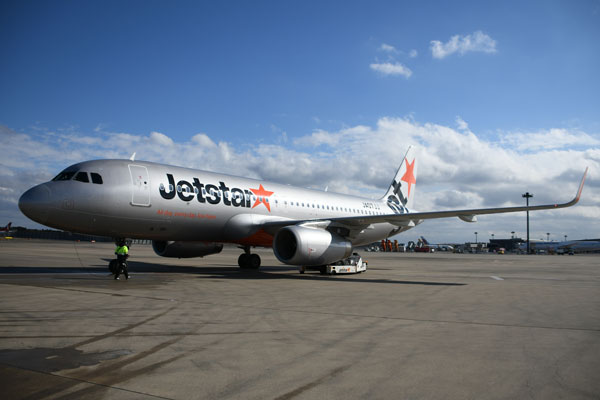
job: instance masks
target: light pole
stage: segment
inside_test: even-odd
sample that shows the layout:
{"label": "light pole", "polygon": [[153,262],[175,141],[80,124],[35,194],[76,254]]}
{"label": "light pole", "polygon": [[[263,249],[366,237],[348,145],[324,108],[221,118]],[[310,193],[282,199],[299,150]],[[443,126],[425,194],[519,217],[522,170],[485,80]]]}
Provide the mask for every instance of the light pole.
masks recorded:
{"label": "light pole", "polygon": [[478,250],[478,243],[477,236],[478,232],[476,231],[474,232],[476,241],[476,247],[475,251],[477,254]]}
{"label": "light pole", "polygon": [[478,232],[474,232],[476,241],[476,245],[478,243],[477,238]]}
{"label": "light pole", "polygon": [[526,205],[527,209],[526,214],[527,212],[527,254],[530,254],[530,240],[529,221],[529,208],[528,210],[529,204],[529,198],[533,198],[533,194],[528,193],[527,191],[526,193],[521,196],[526,199]]}

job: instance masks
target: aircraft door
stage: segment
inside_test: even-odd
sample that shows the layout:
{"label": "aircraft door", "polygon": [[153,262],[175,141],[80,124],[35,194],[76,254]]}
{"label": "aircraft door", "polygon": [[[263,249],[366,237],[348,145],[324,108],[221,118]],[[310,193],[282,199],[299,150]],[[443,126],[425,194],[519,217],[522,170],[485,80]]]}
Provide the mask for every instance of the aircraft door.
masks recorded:
{"label": "aircraft door", "polygon": [[132,198],[131,205],[135,206],[150,207],[150,183],[148,171],[145,166],[135,165],[129,165],[129,167],[132,183]]}

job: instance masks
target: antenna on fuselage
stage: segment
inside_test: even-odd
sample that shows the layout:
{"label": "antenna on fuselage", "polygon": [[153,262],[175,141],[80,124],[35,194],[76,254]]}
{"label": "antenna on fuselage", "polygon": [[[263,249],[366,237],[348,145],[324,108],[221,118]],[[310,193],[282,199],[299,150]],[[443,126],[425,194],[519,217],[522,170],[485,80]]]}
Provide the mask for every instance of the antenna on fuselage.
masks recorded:
{"label": "antenna on fuselage", "polygon": [[131,161],[135,161],[136,152],[135,152],[131,155],[130,159]]}

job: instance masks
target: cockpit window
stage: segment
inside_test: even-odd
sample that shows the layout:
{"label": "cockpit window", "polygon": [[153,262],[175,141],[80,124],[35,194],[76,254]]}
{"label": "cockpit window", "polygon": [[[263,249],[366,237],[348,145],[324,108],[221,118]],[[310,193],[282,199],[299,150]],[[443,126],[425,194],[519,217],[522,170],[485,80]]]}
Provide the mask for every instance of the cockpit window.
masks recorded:
{"label": "cockpit window", "polygon": [[74,180],[86,183],[89,183],[89,178],[87,172],[85,172],[81,171],[77,173],[74,179]]}
{"label": "cockpit window", "polygon": [[52,181],[65,181],[69,180],[74,176],[77,171],[75,170],[69,170],[67,169],[58,174]]}
{"label": "cockpit window", "polygon": [[101,175],[97,173],[91,172],[93,173],[90,173],[92,181],[95,184],[103,184],[103,181]]}

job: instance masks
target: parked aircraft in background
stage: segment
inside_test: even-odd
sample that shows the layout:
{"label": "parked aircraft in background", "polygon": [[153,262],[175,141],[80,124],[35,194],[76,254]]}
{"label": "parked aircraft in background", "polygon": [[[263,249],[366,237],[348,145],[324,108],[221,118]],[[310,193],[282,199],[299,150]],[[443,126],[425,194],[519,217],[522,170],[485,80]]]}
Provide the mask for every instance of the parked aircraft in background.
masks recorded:
{"label": "parked aircraft in background", "polygon": [[0,227],[0,233],[1,233],[3,238],[10,239],[11,239],[10,234],[12,232],[11,229],[12,222],[10,222],[4,227]]}
{"label": "parked aircraft in background", "polygon": [[32,220],[51,227],[74,232],[119,238],[150,239],[157,255],[168,257],[198,257],[220,252],[224,243],[237,243],[244,251],[237,260],[241,268],[259,268],[261,260],[258,255],[250,253],[253,246],[272,247],[277,258],[284,264],[307,266],[326,265],[351,256],[353,247],[387,238],[416,226],[427,219],[457,217],[464,221],[475,222],[477,215],[562,208],[576,204],[581,196],[585,174],[574,199],[564,204],[441,211],[418,212],[413,210],[417,171],[413,149],[409,148],[386,193],[378,200],[290,186],[282,184],[148,162],[128,160],[99,160],[82,162],[68,167],[49,182],[35,186],[23,194],[19,201],[20,210]]}
{"label": "parked aircraft in background", "polygon": [[0,232],[9,233],[11,230],[12,222],[10,222],[4,227],[0,227]]}
{"label": "parked aircraft in background", "polygon": [[446,251],[454,251],[454,246],[447,244],[434,244],[430,243],[424,236],[420,236],[414,249],[415,252],[423,252]]}
{"label": "parked aircraft in background", "polygon": [[[565,254],[583,253],[592,252],[600,252],[600,239],[587,239],[583,240],[574,240],[558,242],[551,242],[540,240],[530,240],[530,251],[537,252],[543,251],[548,253]],[[519,250],[523,252],[527,252],[527,246],[525,242],[519,246]]]}

